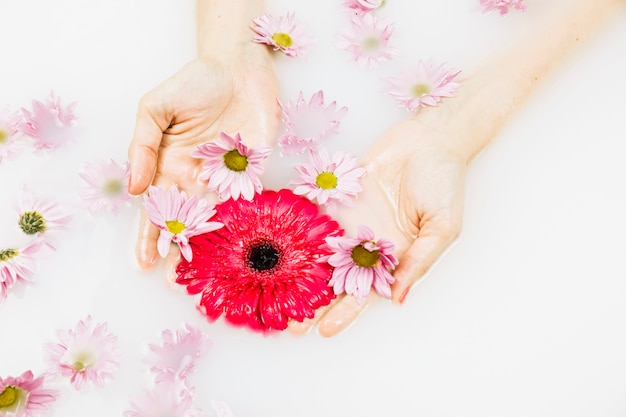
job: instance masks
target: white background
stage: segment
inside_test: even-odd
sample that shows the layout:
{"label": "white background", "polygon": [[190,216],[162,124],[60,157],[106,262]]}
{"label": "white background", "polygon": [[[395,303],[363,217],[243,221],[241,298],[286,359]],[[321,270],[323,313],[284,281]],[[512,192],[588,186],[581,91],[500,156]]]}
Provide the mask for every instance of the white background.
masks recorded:
{"label": "white background", "polygon": [[[107,387],[75,391],[62,381],[56,385],[64,394],[47,416],[118,416],[149,379],[142,359],[148,343],[157,343],[162,329],[179,329],[186,322],[201,326],[215,342],[193,376],[197,404],[210,415],[210,398],[223,399],[240,417],[395,416],[461,417],[544,416],[626,416],[626,170],[625,157],[626,14],[620,14],[595,37],[585,42],[548,80],[469,169],[464,228],[461,237],[400,308],[382,301],[369,308],[356,324],[336,338],[324,339],[314,332],[298,339],[286,333],[266,337],[217,322],[211,325],[195,310],[193,299],[164,281],[160,269],[144,274],[137,269],[132,256],[139,205],[125,209],[119,216],[78,213],[67,231],[57,235],[57,252],[39,261],[38,285],[0,303],[0,375],[7,377],[31,369],[37,374],[44,370],[42,343],[53,341],[57,328],[69,328],[90,313],[96,321],[107,321],[124,353],[118,375]],[[195,56],[194,2],[177,0],[113,0],[102,2],[79,0],[2,0],[0,7],[0,105],[28,107],[32,98],[43,99],[52,89],[67,103],[76,100],[79,119],[73,145],[46,155],[33,155],[28,147],[14,160],[0,164],[0,235],[3,246],[12,244],[17,190],[26,183],[36,195],[45,195],[80,208],[78,173],[83,162],[106,158],[125,160],[139,98]],[[397,24],[394,39],[400,57],[377,70],[358,70],[346,53],[332,48],[336,33],[349,22],[340,11],[340,1],[294,2],[275,0],[269,9],[280,15],[292,9],[318,41],[306,59],[276,58],[283,100],[293,100],[301,89],[307,97],[322,88],[328,100],[350,107],[332,146],[362,155],[369,143],[407,113],[381,92],[381,77],[427,57],[468,71],[507,46],[508,40],[532,28],[545,2],[528,0],[528,13],[482,15],[474,0],[388,1],[381,13]],[[275,167],[266,184],[280,186],[279,172],[292,172]]]}

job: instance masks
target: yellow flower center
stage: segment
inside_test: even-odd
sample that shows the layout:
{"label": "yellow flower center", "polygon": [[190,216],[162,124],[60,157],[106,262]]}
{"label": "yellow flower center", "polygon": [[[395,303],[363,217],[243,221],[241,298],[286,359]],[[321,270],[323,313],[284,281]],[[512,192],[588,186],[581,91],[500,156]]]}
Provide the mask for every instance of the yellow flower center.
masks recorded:
{"label": "yellow flower center", "polygon": [[180,222],[177,220],[169,220],[167,221],[166,222],[167,230],[173,234],[177,234],[181,232],[186,229],[186,225],[184,223]]}
{"label": "yellow flower center", "polygon": [[429,85],[423,84],[418,84],[413,87],[412,91],[414,96],[417,97],[421,97],[422,95],[430,93],[431,89]]}
{"label": "yellow flower center", "polygon": [[117,180],[109,180],[103,185],[102,190],[106,196],[116,196],[120,194],[123,188],[123,185],[121,181]]}
{"label": "yellow flower center", "polygon": [[293,42],[292,38],[286,33],[274,33],[271,37],[274,42],[280,47],[285,48],[292,46]]}
{"label": "yellow flower center", "polygon": [[316,185],[323,189],[332,189],[336,188],[338,180],[334,173],[330,172],[321,172],[316,178]]}
{"label": "yellow flower center", "polygon": [[43,216],[39,213],[35,211],[29,211],[22,214],[18,222],[19,227],[21,228],[24,233],[30,235],[43,232],[47,229],[47,225],[45,220]]}
{"label": "yellow flower center", "polygon": [[6,142],[9,137],[9,133],[5,130],[4,129],[0,129],[0,144]]}
{"label": "yellow flower center", "polygon": [[351,256],[356,265],[363,267],[373,267],[377,265],[380,257],[379,250],[369,251],[361,244],[352,249]]}
{"label": "yellow flower center", "polygon": [[18,399],[18,395],[17,388],[13,386],[6,386],[4,390],[0,394],[0,410],[3,408],[7,408],[15,404]]}
{"label": "yellow flower center", "polygon": [[237,172],[241,172],[245,170],[248,164],[248,160],[247,157],[239,153],[238,149],[234,149],[224,154],[224,162],[227,168],[233,171]]}
{"label": "yellow flower center", "polygon": [[13,258],[19,254],[18,250],[14,249],[3,249],[5,250],[0,250],[0,262],[4,262],[9,260]]}
{"label": "yellow flower center", "polygon": [[92,366],[95,361],[93,355],[88,352],[81,352],[75,355],[75,359],[73,365],[72,365],[75,371],[79,372],[83,371],[84,373],[85,368]]}
{"label": "yellow flower center", "polygon": [[371,51],[377,51],[379,48],[380,44],[380,40],[378,38],[371,36],[373,37],[368,37],[362,40],[361,45],[364,50]]}

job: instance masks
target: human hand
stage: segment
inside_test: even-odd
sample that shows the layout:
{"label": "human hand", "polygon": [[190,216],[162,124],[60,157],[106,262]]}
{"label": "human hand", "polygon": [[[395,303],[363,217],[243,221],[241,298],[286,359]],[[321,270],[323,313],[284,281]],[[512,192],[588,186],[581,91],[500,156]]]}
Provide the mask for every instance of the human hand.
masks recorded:
{"label": "human hand", "polygon": [[[343,207],[335,216],[344,227],[347,235],[356,236],[356,227],[363,223],[374,230],[377,238],[386,238],[396,242],[395,254],[401,262],[393,274],[396,280],[392,286],[392,301],[402,303],[412,285],[422,278],[435,262],[460,233],[463,209],[464,181],[468,161],[459,151],[447,145],[446,138],[454,134],[455,125],[448,123],[427,123],[415,117],[399,123],[375,143],[364,159],[367,174],[362,181],[363,190],[353,207]],[[316,325],[323,336],[332,336],[343,330],[357,318],[367,305],[379,297],[372,291],[361,305],[352,295],[341,295],[328,306],[318,310],[316,317],[303,323],[291,322],[289,330],[300,335]]]}
{"label": "human hand", "polygon": [[[151,184],[167,189],[174,183],[187,194],[200,195],[207,194],[207,186],[197,178],[202,169],[202,161],[189,155],[198,145],[218,138],[221,132],[231,134],[240,133],[247,146],[256,146],[270,144],[276,136],[279,120],[278,87],[271,60],[236,60],[232,61],[201,58],[193,60],[170,78],[144,96],[140,101],[133,138],[129,148],[131,175],[129,190],[132,194],[141,194]],[[144,269],[154,266],[158,260],[157,243],[159,232],[143,213],[136,246],[136,255],[139,266]],[[166,260],[166,270],[173,270],[179,258],[179,251],[173,247]]]}

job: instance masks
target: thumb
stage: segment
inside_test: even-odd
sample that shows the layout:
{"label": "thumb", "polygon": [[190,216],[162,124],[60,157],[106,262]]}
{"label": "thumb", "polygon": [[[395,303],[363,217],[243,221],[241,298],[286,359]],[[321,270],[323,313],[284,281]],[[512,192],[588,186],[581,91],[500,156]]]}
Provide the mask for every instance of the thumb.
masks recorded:
{"label": "thumb", "polygon": [[165,108],[164,101],[156,98],[156,94],[152,92],[143,97],[140,102],[136,118],[136,124],[132,140],[128,150],[129,159],[131,172],[129,186],[129,192],[134,195],[144,192],[152,182],[156,170],[159,147],[162,139],[163,133],[170,125],[173,118],[172,113]]}

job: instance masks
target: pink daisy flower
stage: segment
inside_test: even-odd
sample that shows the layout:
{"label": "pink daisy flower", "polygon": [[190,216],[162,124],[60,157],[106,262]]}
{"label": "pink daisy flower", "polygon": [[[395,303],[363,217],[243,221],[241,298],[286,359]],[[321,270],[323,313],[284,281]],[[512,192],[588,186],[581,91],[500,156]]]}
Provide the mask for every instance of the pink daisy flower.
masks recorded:
{"label": "pink daisy flower", "polygon": [[154,357],[147,361],[151,365],[150,370],[156,374],[155,380],[157,383],[170,382],[177,380],[185,380],[187,376],[194,368],[194,361],[206,352],[211,343],[210,339],[199,328],[186,324],[185,331],[178,331],[175,333],[169,330],[162,331],[162,345],[149,344],[149,349],[154,353]]}
{"label": "pink daisy flower", "polygon": [[253,42],[266,44],[272,46],[275,51],[279,50],[289,57],[303,56],[306,52],[306,47],[315,42],[314,38],[305,33],[304,29],[304,25],[296,23],[294,13],[287,13],[287,16],[281,16],[277,19],[269,14],[265,14],[253,20],[252,28],[256,34],[253,39]]}
{"label": "pink daisy flower", "polygon": [[122,206],[130,204],[133,198],[128,191],[128,185],[130,177],[130,167],[128,161],[120,164],[111,159],[109,160],[83,164],[82,171],[78,174],[84,181],[85,187],[80,191],[80,196],[91,212],[95,213],[101,210],[108,210],[114,214],[118,214]]}
{"label": "pink daisy flower", "polygon": [[483,13],[491,12],[492,11],[496,11],[500,13],[500,15],[504,15],[508,13],[510,8],[514,8],[523,12],[526,10],[526,6],[524,4],[524,0],[480,0],[480,3],[483,8]]}
{"label": "pink daisy flower", "polygon": [[260,193],[263,187],[259,178],[264,170],[261,162],[271,154],[271,148],[266,146],[253,148],[244,144],[239,133],[232,137],[222,132],[219,140],[205,143],[199,146],[190,155],[195,158],[204,159],[203,170],[199,177],[202,180],[208,180],[208,190],[217,191],[222,200],[232,199],[236,200],[241,197],[249,201],[253,199],[255,192]]}
{"label": "pink daisy flower", "polygon": [[347,293],[353,295],[361,303],[369,293],[372,287],[381,297],[391,299],[390,285],[395,281],[389,270],[394,270],[399,261],[393,256],[394,244],[385,238],[374,242],[375,236],[372,230],[366,226],[360,225],[357,232],[357,238],[343,237],[326,237],[326,242],[334,254],[322,259],[334,267],[329,285],[333,287],[335,294]]}
{"label": "pink daisy flower", "polygon": [[60,99],[51,93],[44,103],[37,100],[32,100],[32,111],[22,109],[24,120],[19,126],[19,130],[26,135],[34,139],[34,146],[37,151],[46,150],[53,150],[57,148],[67,141],[69,137],[68,128],[75,124],[76,118],[75,111],[76,103],[72,103],[66,107],[62,107]]}
{"label": "pink daisy flower", "polygon": [[161,417],[165,416],[180,417],[201,417],[202,410],[192,407],[193,394],[192,392],[171,383],[164,383],[162,384],[157,384],[150,390],[145,391],[133,401],[130,402],[131,409],[123,412],[124,417]]}
{"label": "pink daisy flower", "polygon": [[385,2],[385,0],[344,0],[344,7],[348,10],[359,15],[363,14],[368,13],[382,6]]}
{"label": "pink daisy flower", "polygon": [[4,249],[0,249],[0,301],[6,298],[10,290],[17,285],[26,285],[32,283],[32,279],[37,267],[35,256],[44,244],[44,240],[40,237],[37,237],[21,249],[8,248]]}
{"label": "pink daisy flower", "polygon": [[389,41],[392,35],[394,29],[392,25],[378,19],[372,14],[364,14],[366,15],[353,17],[350,28],[339,34],[340,39],[337,44],[338,47],[351,53],[358,66],[365,67],[374,68],[378,66],[379,62],[391,60],[393,56],[397,54],[397,50],[389,45]]}
{"label": "pink daisy flower", "polygon": [[311,96],[308,105],[301,90],[294,104],[290,101],[285,105],[279,101],[287,133],[278,139],[284,155],[298,154],[308,149],[314,149],[318,147],[321,141],[328,137],[338,134],[338,127],[342,118],[346,115],[348,108],[344,106],[338,110],[335,100],[325,107],[324,94],[322,89]]}
{"label": "pink daisy flower", "polygon": [[[17,211],[19,216],[18,225],[23,232],[28,235],[45,235],[47,237],[49,232],[67,227],[71,214],[69,209],[54,202],[33,197],[33,194],[24,187],[21,191],[17,207]],[[46,243],[49,247],[54,248],[47,240]]]}
{"label": "pink daisy flower", "polygon": [[0,108],[0,163],[4,159],[8,159],[17,153],[20,149],[17,139],[19,131],[19,127],[22,120],[21,114],[18,112],[11,112],[8,107]]}
{"label": "pink daisy flower", "polygon": [[300,178],[292,181],[288,185],[295,185],[294,193],[298,195],[305,195],[311,200],[317,199],[318,204],[326,205],[332,202],[350,203],[362,189],[359,180],[365,173],[365,168],[359,166],[356,156],[341,152],[335,153],[331,158],[324,148],[310,151],[310,162],[294,167],[300,174]]}
{"label": "pink daisy flower", "polygon": [[107,331],[107,323],[95,323],[89,315],[85,320],[79,321],[75,329],[60,330],[56,333],[61,343],[49,343],[44,346],[47,352],[46,360],[50,365],[50,373],[57,372],[66,377],[70,377],[70,381],[77,390],[81,389],[89,380],[99,386],[103,386],[108,379],[112,378],[118,367],[118,360],[120,352],[116,345],[117,337]]}
{"label": "pink daisy flower", "polygon": [[188,198],[184,191],[179,191],[176,185],[172,185],[167,193],[157,186],[149,186],[149,195],[144,195],[144,208],[149,219],[161,231],[157,243],[158,252],[163,257],[167,256],[171,242],[177,243],[184,258],[190,261],[192,257],[192,253],[189,243],[189,237],[213,231],[222,227],[220,222],[207,222],[215,214],[215,210],[203,199],[199,199],[195,196]]}
{"label": "pink daisy flower", "polygon": [[44,376],[34,378],[33,374],[30,370],[17,377],[10,377],[4,378],[0,377],[0,416],[7,417],[33,417],[48,409],[49,405],[55,401],[61,392],[56,390],[44,388]]}
{"label": "pink daisy flower", "polygon": [[216,206],[216,219],[224,224],[223,228],[215,232],[193,237],[190,242],[194,254],[192,262],[182,261],[177,268],[177,283],[186,286],[189,294],[201,294],[198,307],[212,322],[224,313],[227,321],[235,325],[242,325],[261,332],[286,329],[289,319],[299,321],[313,317],[316,309],[330,303],[334,295],[328,284],[332,271],[330,265],[318,261],[321,257],[331,255],[330,250],[322,247],[326,237],[342,234],[338,224],[328,216],[320,214],[317,206],[305,198],[297,196],[285,188],[277,192],[265,190],[252,201],[229,200]]}
{"label": "pink daisy flower", "polygon": [[413,111],[417,109],[421,106],[437,106],[442,97],[453,97],[460,84],[453,81],[461,71],[447,70],[443,64],[436,67],[429,61],[425,63],[420,60],[415,70],[407,70],[400,77],[390,80],[390,89],[388,94],[396,98],[400,105],[406,107],[409,111]]}

